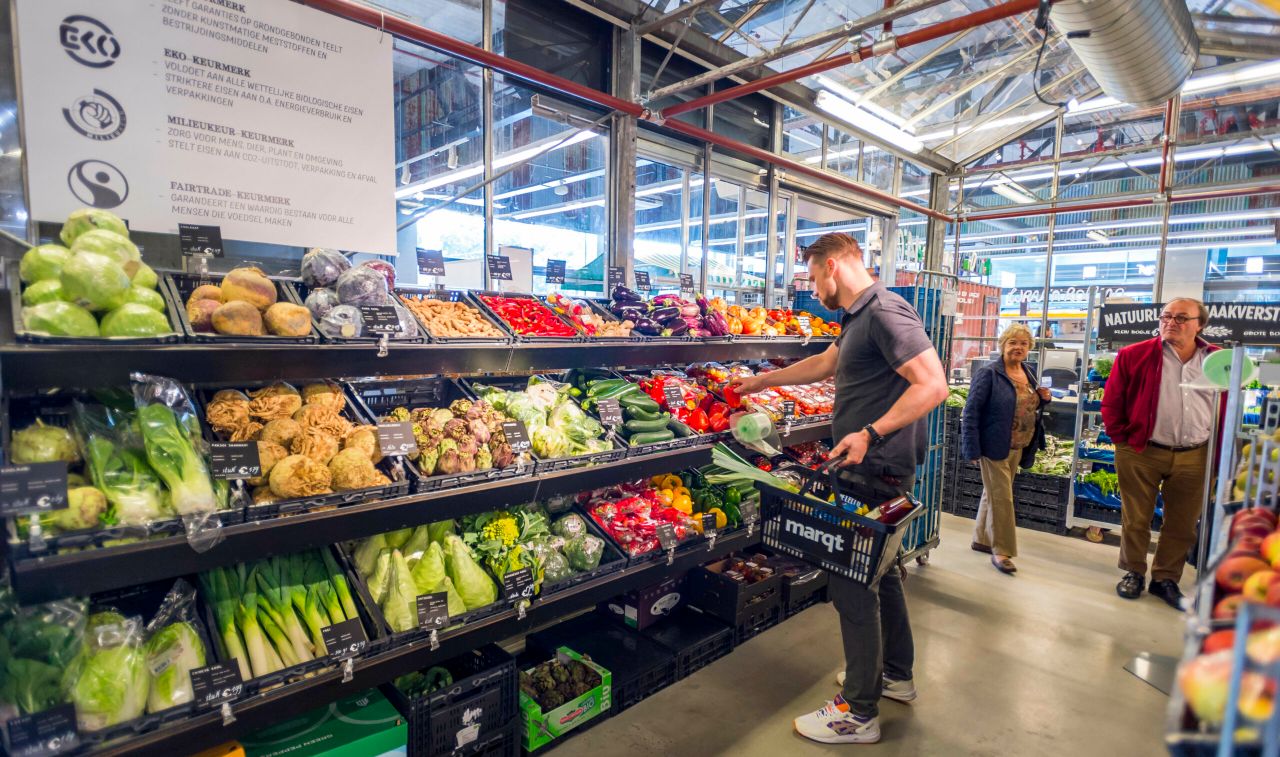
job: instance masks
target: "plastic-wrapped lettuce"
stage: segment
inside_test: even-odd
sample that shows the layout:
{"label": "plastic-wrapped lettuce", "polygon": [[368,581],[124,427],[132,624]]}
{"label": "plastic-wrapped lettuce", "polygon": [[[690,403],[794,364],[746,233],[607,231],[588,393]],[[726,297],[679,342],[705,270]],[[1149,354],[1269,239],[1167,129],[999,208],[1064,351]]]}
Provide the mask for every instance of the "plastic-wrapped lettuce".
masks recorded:
{"label": "plastic-wrapped lettuce", "polygon": [[0,592],[0,661],[4,661],[0,674],[0,719],[4,719],[4,712],[20,715],[34,714],[67,701],[67,689],[72,682],[65,673],[81,653],[86,625],[86,606],[83,600],[67,599],[29,607],[19,606],[11,590],[5,586]]}
{"label": "plastic-wrapped lettuce", "polygon": [[86,470],[92,482],[105,496],[109,506],[106,522],[120,525],[143,526],[172,516],[160,479],[151,468],[142,449],[133,414],[99,405],[88,405],[77,401],[73,406],[73,422],[83,441],[86,455]]}
{"label": "plastic-wrapped lettuce", "polygon": [[180,578],[168,593],[146,630],[148,636],[144,649],[147,669],[152,676],[146,711],[156,713],[191,701],[195,698],[189,672],[206,665],[207,654],[204,643],[195,627],[195,588]]}
{"label": "plastic-wrapped lettuce", "polygon": [[151,682],[142,645],[139,623],[136,618],[121,618],[117,613],[101,613],[90,616],[86,636],[86,646],[69,674],[75,681],[70,690],[69,699],[76,707],[78,726],[85,731],[95,731],[134,719],[142,715],[146,706]]}
{"label": "plastic-wrapped lettuce", "polygon": [[561,518],[554,523],[551,528],[552,533],[567,539],[572,539],[584,535],[588,533],[587,525],[580,515],[572,513]]}
{"label": "plastic-wrapped lettuce", "polygon": [[570,578],[575,572],[566,557],[558,550],[548,550],[543,563],[543,580],[548,583],[555,583]]}
{"label": "plastic-wrapped lettuce", "polygon": [[585,534],[579,537],[568,540],[564,549],[564,553],[571,567],[578,572],[593,570],[598,567],[603,553],[604,541],[597,537],[589,534]]}

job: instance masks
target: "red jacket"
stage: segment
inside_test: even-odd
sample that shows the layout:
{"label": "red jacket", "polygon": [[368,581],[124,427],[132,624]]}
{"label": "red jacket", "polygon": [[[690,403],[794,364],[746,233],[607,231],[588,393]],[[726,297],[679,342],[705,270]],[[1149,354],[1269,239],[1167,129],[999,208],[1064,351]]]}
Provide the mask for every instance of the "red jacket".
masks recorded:
{"label": "red jacket", "polygon": [[[1113,442],[1127,444],[1139,453],[1146,447],[1155,425],[1163,364],[1163,340],[1158,337],[1125,347],[1119,351],[1104,389],[1101,412],[1106,432]],[[1220,348],[1197,338],[1198,345],[1212,352]]]}

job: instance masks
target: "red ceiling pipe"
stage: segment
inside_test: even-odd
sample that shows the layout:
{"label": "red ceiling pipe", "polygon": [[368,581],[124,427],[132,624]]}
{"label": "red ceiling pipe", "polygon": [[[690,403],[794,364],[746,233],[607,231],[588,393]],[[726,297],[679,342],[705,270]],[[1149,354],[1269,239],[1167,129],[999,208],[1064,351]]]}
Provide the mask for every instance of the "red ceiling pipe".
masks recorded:
{"label": "red ceiling pipe", "polygon": [[900,35],[889,42],[863,46],[853,52],[813,62],[785,72],[765,77],[682,103],[672,105],[662,110],[660,118],[664,119],[773,87],[918,44],[1036,9],[1040,0],[1011,0],[1008,2]]}
{"label": "red ceiling pipe", "polygon": [[[883,27],[883,31],[886,35],[892,33],[893,25],[893,20],[891,19],[886,21]],[[894,5],[895,0],[884,0],[883,9],[888,10]]]}
{"label": "red ceiling pipe", "polygon": [[[1001,211],[990,213],[961,215],[958,220],[963,223],[970,223],[986,221],[1080,212],[1085,212],[1154,205],[1159,201],[1156,197],[1112,200],[1044,208]],[[1238,187],[1198,192],[1170,193],[1170,202],[1178,203],[1235,197],[1265,195],[1280,193],[1280,185],[1264,185],[1252,187]]]}
{"label": "red ceiling pipe", "polygon": [[951,216],[899,198],[887,193],[870,188],[843,177],[722,136],[710,131],[676,120],[667,120],[662,125],[666,128],[729,150],[736,151],[785,169],[816,178],[888,204],[946,222],[955,221]]}

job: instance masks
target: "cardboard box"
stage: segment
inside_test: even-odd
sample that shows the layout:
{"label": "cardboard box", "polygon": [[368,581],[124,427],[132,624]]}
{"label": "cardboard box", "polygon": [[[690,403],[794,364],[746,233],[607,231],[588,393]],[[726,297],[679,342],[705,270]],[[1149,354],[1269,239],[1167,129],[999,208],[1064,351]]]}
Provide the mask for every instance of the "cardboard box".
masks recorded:
{"label": "cardboard box", "polygon": [[610,708],[612,703],[612,678],[610,672],[601,666],[582,658],[579,654],[566,647],[561,647],[556,652],[562,662],[577,660],[595,670],[602,678],[601,684],[582,695],[548,712],[543,712],[539,704],[522,691],[520,695],[520,706],[525,724],[524,745],[526,751],[534,751],[582,724],[594,718]]}
{"label": "cardboard box", "polygon": [[257,732],[241,739],[247,757],[406,757],[408,728],[405,720],[392,704],[377,690],[371,688]]}
{"label": "cardboard box", "polygon": [[628,627],[638,630],[644,630],[671,614],[684,600],[684,575],[669,577],[658,583],[621,595],[601,604],[601,608],[624,622]]}

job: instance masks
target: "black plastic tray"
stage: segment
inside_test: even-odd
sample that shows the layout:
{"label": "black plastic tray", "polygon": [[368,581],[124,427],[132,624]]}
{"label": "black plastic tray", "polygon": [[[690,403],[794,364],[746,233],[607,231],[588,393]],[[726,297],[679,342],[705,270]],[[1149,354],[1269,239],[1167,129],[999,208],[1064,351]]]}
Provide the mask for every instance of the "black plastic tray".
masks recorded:
{"label": "black plastic tray", "polygon": [[[397,407],[405,407],[411,410],[426,407],[446,407],[456,399],[474,400],[474,396],[461,386],[456,380],[444,377],[428,377],[424,378],[383,381],[373,380],[349,382],[350,391],[367,416],[376,421]],[[414,459],[405,458],[405,465],[414,481],[414,490],[418,492],[435,491],[489,481],[516,477],[532,471],[537,459],[529,452],[532,463],[522,468],[514,464],[503,469],[492,468],[474,472],[428,476],[423,473]]]}
{"label": "black plastic tray", "polygon": [[[200,284],[220,284],[226,273],[196,274],[170,271],[163,274],[162,279],[170,288],[170,293],[189,341],[210,344],[318,344],[319,337],[313,322],[311,334],[299,337],[275,336],[271,335],[257,336],[223,335],[211,332],[195,332],[187,315],[185,304],[187,299]],[[268,277],[276,284],[277,302],[296,304],[300,302],[289,286],[290,280],[278,277]]]}
{"label": "black plastic tray", "polygon": [[[409,492],[410,482],[406,474],[397,474],[395,463],[385,459],[377,464],[378,469],[392,480],[390,484],[354,490],[290,499],[264,504],[255,504],[247,498],[244,506],[245,520],[250,521],[267,519],[404,495]],[[268,386],[277,382],[239,382],[234,384],[198,385],[194,398],[200,418],[201,426],[207,441],[220,441],[205,419],[205,408],[213,395],[219,390],[230,389],[242,391]],[[375,420],[366,415],[362,405],[355,400],[345,385],[342,384],[347,400],[342,415],[355,425],[375,425]],[[310,382],[299,382],[293,385],[298,389]]]}
{"label": "black plastic tray", "polygon": [[711,616],[688,607],[679,607],[666,620],[642,631],[642,635],[670,650],[675,655],[677,663],[677,678],[682,679],[731,652],[734,646],[734,628]]}
{"label": "black plastic tray", "polygon": [[[574,510],[580,514],[590,525],[595,526],[607,543],[619,552],[626,560],[626,567],[633,567],[666,560],[667,552],[659,547],[633,556],[618,543],[604,526],[596,521],[590,513],[588,504],[575,504]],[[690,527],[684,537],[676,547],[675,552],[677,556],[689,553],[706,545],[707,540]]]}
{"label": "black plastic tray", "polygon": [[[583,340],[589,344],[601,343],[606,344],[614,344],[638,342],[644,342],[649,338],[634,331],[629,336],[609,336],[605,337],[589,335],[575,322],[569,317],[556,311],[555,307],[550,304],[549,297],[542,297],[541,300],[564,320],[570,323],[579,333]],[[609,322],[618,323],[622,321],[596,301],[584,298],[569,298],[575,301],[584,303],[595,314]]]}
{"label": "black plastic tray", "polygon": [[404,287],[397,287],[396,292],[401,299],[438,299],[461,302],[477,312],[480,317],[491,325],[499,332],[500,336],[488,337],[481,336],[463,337],[441,336],[432,332],[420,318],[415,317],[423,331],[432,343],[445,344],[509,344],[513,338],[503,323],[491,316],[487,309],[478,304],[466,291],[458,290]]}
{"label": "black plastic tray", "polygon": [[[78,344],[104,345],[165,344],[180,343],[184,338],[183,315],[179,315],[180,309],[175,304],[175,299],[166,284],[163,273],[156,271],[160,278],[156,290],[165,302],[165,312],[173,333],[166,335],[150,337],[72,337],[47,335],[26,330],[22,315],[21,290],[24,286],[20,281],[18,260],[10,260],[4,265],[5,279],[9,288],[9,295],[15,337],[18,341],[41,344],[73,345]],[[94,314],[95,320],[100,320],[100,314]]]}
{"label": "black plastic tray", "polygon": [[[495,321],[502,324],[503,328],[519,343],[580,343],[586,341],[577,326],[550,308],[543,299],[529,293],[509,293],[486,290],[470,291],[473,302],[479,306],[485,314]],[[483,296],[493,296],[511,299],[518,298],[532,300],[547,310],[557,319],[575,334],[567,337],[549,336],[523,335],[517,333],[501,316],[484,302]]]}
{"label": "black plastic tray", "polygon": [[[319,336],[321,340],[327,343],[342,344],[376,344],[381,341],[381,335],[353,337],[331,337],[321,333],[319,320],[311,316],[313,332]],[[305,306],[305,299],[311,291],[310,287],[299,281],[292,281],[281,284],[295,304]],[[389,341],[399,344],[424,344],[428,341],[425,330],[419,320],[414,316],[414,322],[418,328],[417,336],[407,337],[394,334],[389,335]],[[395,300],[397,292],[393,292],[390,299]]]}

